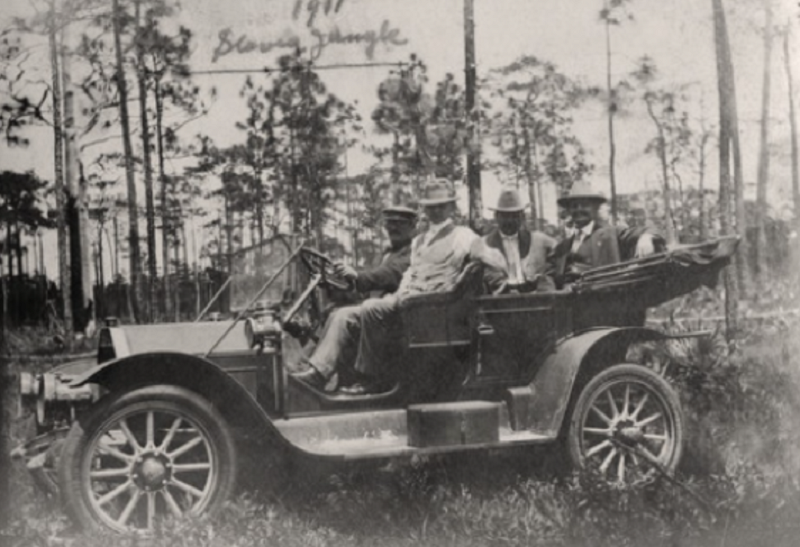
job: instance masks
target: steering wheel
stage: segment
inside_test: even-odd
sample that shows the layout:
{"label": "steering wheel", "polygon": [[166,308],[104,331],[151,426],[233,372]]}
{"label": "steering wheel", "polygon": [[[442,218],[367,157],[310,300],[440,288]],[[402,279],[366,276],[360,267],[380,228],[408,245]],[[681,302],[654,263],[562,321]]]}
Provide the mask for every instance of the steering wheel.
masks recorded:
{"label": "steering wheel", "polygon": [[322,282],[335,289],[347,291],[351,288],[349,283],[335,272],[333,261],[326,255],[314,249],[303,247],[300,252],[300,256],[303,263],[312,275],[317,274],[322,276]]}

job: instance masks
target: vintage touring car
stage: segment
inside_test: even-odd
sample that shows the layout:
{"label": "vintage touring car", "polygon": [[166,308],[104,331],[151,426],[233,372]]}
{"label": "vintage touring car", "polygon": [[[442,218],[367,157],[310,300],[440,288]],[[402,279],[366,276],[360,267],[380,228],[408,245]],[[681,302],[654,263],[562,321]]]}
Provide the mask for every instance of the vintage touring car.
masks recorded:
{"label": "vintage touring car", "polygon": [[[551,444],[563,448],[574,466],[592,464],[611,481],[629,481],[653,471],[653,465],[671,473],[681,458],[684,424],[678,397],[667,381],[645,365],[625,362],[629,347],[638,343],[668,339],[669,335],[644,327],[644,309],[713,282],[736,248],[736,238],[726,238],[584,273],[564,291],[485,295],[479,268],[466,268],[452,292],[411,296],[402,305],[404,352],[396,358],[403,375],[391,389],[379,394],[352,395],[314,389],[289,375],[285,355],[298,311],[320,309],[319,301],[337,286],[329,258],[300,246],[281,268],[298,257],[309,273],[307,286],[286,310],[276,306],[249,311],[232,320],[140,326],[108,326],[100,332],[96,363],[72,363],[46,374],[21,376],[22,398],[34,402],[41,435],[16,450],[45,484],[59,491],[69,515],[82,527],[107,528],[122,532],[152,529],[161,518],[214,512],[233,492],[242,439],[260,439],[263,449],[310,461],[380,460],[470,450]],[[277,271],[250,303],[255,302],[278,276]]]}

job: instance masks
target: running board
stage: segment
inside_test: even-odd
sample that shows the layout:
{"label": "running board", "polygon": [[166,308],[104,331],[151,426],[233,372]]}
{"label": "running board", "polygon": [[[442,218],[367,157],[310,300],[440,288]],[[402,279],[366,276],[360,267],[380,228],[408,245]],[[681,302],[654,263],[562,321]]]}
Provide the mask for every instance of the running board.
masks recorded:
{"label": "running board", "polygon": [[[462,433],[445,439],[444,443],[425,446],[411,446],[420,443],[418,434],[412,434],[409,440],[409,426],[408,411],[403,409],[347,413],[331,415],[284,419],[275,421],[275,425],[291,444],[312,455],[337,457],[349,460],[449,453],[477,449],[501,448],[516,445],[541,444],[555,441],[554,437],[528,430],[514,430],[510,427],[505,403],[492,403],[499,405],[499,424],[496,437],[489,441],[466,437]],[[428,407],[446,408],[446,405],[419,405],[416,409]],[[463,407],[464,403],[450,403]]]}

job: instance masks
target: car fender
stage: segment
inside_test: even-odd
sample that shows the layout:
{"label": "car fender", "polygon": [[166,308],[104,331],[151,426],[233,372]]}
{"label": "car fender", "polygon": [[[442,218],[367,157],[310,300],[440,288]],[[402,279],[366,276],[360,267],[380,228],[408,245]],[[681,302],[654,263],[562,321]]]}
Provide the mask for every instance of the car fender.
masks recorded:
{"label": "car fender", "polygon": [[553,437],[558,436],[580,372],[584,371],[591,373],[624,361],[627,349],[633,343],[663,339],[667,337],[664,333],[651,329],[639,327],[610,327],[591,329],[560,340],[548,354],[538,368],[532,383],[535,395],[532,407],[532,429],[538,433]]}
{"label": "car fender", "polygon": [[100,385],[111,393],[145,385],[162,384],[176,385],[192,390],[212,402],[238,434],[249,440],[277,439],[284,446],[291,445],[274,425],[269,417],[249,392],[215,363],[199,356],[173,352],[158,352],[132,355],[106,362],[74,378],[70,385],[76,387],[91,383]]}

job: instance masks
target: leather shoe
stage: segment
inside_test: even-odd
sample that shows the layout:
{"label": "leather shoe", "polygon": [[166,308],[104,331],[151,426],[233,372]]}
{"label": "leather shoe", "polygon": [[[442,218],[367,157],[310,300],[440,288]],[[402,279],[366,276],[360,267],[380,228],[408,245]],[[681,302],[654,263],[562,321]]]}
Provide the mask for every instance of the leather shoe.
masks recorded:
{"label": "leather shoe", "polygon": [[340,387],[338,391],[343,394],[350,395],[361,395],[381,393],[387,390],[385,385],[376,381],[370,382],[357,382],[351,385]]}
{"label": "leather shoe", "polygon": [[309,368],[303,371],[292,373],[291,376],[296,379],[318,390],[324,390],[327,383],[326,378],[316,369],[310,366]]}

